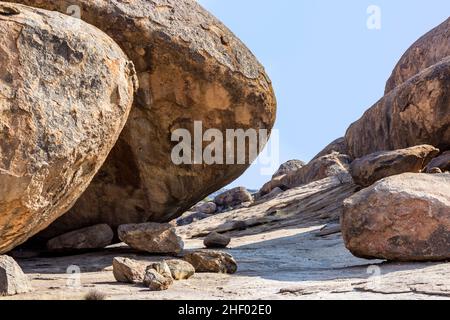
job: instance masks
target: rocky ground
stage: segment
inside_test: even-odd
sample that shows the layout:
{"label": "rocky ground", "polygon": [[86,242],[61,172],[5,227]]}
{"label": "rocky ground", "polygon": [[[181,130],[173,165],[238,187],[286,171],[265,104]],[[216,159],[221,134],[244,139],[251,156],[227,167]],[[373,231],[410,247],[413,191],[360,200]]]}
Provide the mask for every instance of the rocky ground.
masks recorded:
{"label": "rocky ground", "polygon": [[[233,275],[198,273],[188,280],[176,281],[167,291],[151,292],[141,285],[120,284],[114,278],[112,271],[112,259],[118,256],[148,261],[156,261],[166,258],[138,253],[121,244],[101,251],[69,256],[49,257],[26,257],[30,252],[21,252],[22,258],[16,256],[16,260],[31,279],[33,292],[2,299],[81,299],[94,290],[104,295],[106,299],[322,299],[444,299],[450,297],[450,281],[446,275],[450,270],[450,263],[389,263],[378,260],[366,260],[355,258],[345,247],[336,220],[341,209],[334,194],[345,197],[343,190],[351,190],[354,186],[351,182],[333,177],[305,186],[289,190],[270,201],[247,208],[237,209],[177,228],[177,233],[184,237],[186,250],[203,248],[203,237],[196,237],[211,231],[228,229],[232,240],[227,251],[237,260],[239,271]],[[321,202],[320,208],[313,206]],[[277,207],[278,214],[272,214]],[[81,272],[78,276],[77,267]]]}

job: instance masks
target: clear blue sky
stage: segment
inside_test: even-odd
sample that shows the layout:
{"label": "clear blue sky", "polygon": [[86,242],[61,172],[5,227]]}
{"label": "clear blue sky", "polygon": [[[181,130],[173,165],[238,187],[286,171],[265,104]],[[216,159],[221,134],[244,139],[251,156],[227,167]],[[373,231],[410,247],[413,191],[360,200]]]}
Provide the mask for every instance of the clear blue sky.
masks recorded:
{"label": "clear blue sky", "polygon": [[[273,82],[278,102],[278,109],[276,127],[280,133],[280,162],[292,159],[309,160],[326,145],[333,140],[344,135],[346,128],[383,95],[385,83],[399,58],[415,40],[450,16],[450,0],[340,0],[199,0],[201,4],[226,24],[252,51],[265,67]],[[259,166],[253,166],[241,178],[234,182],[232,186],[242,185],[251,188],[258,188],[271,177],[261,175]],[[381,8],[381,30],[371,30],[367,29],[367,9],[371,4]]]}

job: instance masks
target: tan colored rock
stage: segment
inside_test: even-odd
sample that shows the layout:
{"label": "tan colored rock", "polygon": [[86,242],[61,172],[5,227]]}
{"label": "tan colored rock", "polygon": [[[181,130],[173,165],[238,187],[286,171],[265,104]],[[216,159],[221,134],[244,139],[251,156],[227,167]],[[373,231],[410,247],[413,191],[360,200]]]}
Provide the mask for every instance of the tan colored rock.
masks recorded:
{"label": "tan colored rock", "polygon": [[404,149],[389,151],[379,152],[371,154],[355,160],[351,164],[350,171],[355,182],[361,186],[368,187],[377,181],[387,177],[408,172],[413,173],[420,173],[425,167],[439,152],[439,150],[430,145],[422,145]]}
{"label": "tan colored rock", "polygon": [[157,262],[151,263],[148,267],[147,265],[147,270],[149,269],[153,269],[157,272],[164,277],[171,279],[172,279],[171,270],[166,262],[167,261],[159,261],[161,262]]}
{"label": "tan colored rock", "polygon": [[423,36],[410,47],[401,58],[393,71],[391,76],[387,83],[385,93],[388,93],[398,86],[404,83],[409,79],[425,69],[437,63],[450,55],[450,17],[447,20]]}
{"label": "tan colored rock", "polygon": [[429,173],[434,169],[437,168],[441,170],[442,172],[449,171],[450,171],[450,151],[448,151],[443,153],[439,156],[430,161],[425,170]]}
{"label": "tan colored rock", "polygon": [[62,235],[52,239],[47,242],[47,249],[50,251],[67,251],[80,250],[101,249],[111,244],[114,236],[112,229],[107,224],[102,224],[73,231]]}
{"label": "tan colored rock", "polygon": [[252,202],[253,198],[250,192],[244,187],[236,187],[221,194],[215,197],[214,201],[216,205],[220,208],[224,209],[231,208],[235,207],[247,202]]}
{"label": "tan colored rock", "polygon": [[226,248],[229,244],[231,242],[231,238],[225,235],[215,232],[211,232],[204,240],[204,244],[206,248]]}
{"label": "tan colored rock", "polygon": [[[81,228],[94,223],[107,223],[114,228],[122,224],[148,222],[167,222],[177,217],[204,198],[237,178],[247,169],[249,165],[174,165],[171,160],[171,152],[176,143],[170,141],[171,133],[176,129],[185,128],[192,132],[194,120],[202,121],[204,131],[210,128],[217,128],[225,133],[225,129],[271,129],[275,120],[276,102],[271,83],[263,68],[254,56],[230,30],[193,0],[128,0],[100,1],[82,0],[75,3],[80,5],[82,19],[94,25],[112,37],[135,63],[139,78],[140,88],[127,124],[116,146],[104,166],[87,191],[68,214],[63,217],[46,232],[46,237]],[[21,3],[66,13],[73,4],[72,0],[47,1],[37,0],[15,0]]]}
{"label": "tan colored rock", "polygon": [[1,64],[0,97],[0,136],[0,253],[7,252],[43,229],[68,210],[87,187],[108,155],[125,123],[131,106],[136,83],[134,68],[116,43],[98,29],[83,22],[77,22],[60,14],[18,5],[1,3],[0,8],[0,58]]}
{"label": "tan colored rock", "polygon": [[436,175],[406,173],[381,180],[372,186],[359,192],[344,202],[344,211],[341,222],[343,237],[347,247],[354,255],[364,258],[376,258],[399,261],[433,261],[450,259],[450,174],[434,174]]}
{"label": "tan colored rock", "polygon": [[147,268],[146,273],[143,281],[144,285],[148,287],[151,291],[161,291],[168,290],[169,288],[173,283],[173,279],[171,278],[165,277],[152,268]]}
{"label": "tan colored rock", "polygon": [[342,154],[346,154],[348,153],[347,146],[344,136],[335,140],[328,145],[312,159],[315,160],[319,158],[332,153],[335,152]]}
{"label": "tan colored rock", "polygon": [[146,271],[146,266],[141,262],[133,260],[128,258],[121,257],[117,257],[113,259],[113,273],[115,278],[118,282],[127,283],[139,283],[143,282]]}
{"label": "tan colored rock", "polygon": [[236,273],[237,269],[237,264],[233,257],[229,254],[224,252],[216,251],[197,251],[188,253],[184,256],[185,260],[194,266],[196,272],[203,273],[223,273],[232,274]]}
{"label": "tan colored rock", "polygon": [[13,295],[26,293],[31,291],[31,285],[29,280],[20,267],[13,258],[5,255],[0,255],[0,296],[9,296]]}
{"label": "tan colored rock", "polygon": [[144,251],[150,253],[166,253],[179,254],[183,249],[184,244],[182,240],[176,233],[174,227],[169,224],[147,223],[142,224],[131,224],[118,226],[118,235],[121,240],[132,248],[140,251]]}
{"label": "tan colored rock", "polygon": [[389,93],[365,113],[360,120],[351,125],[346,134],[346,139],[350,157],[359,158],[374,152],[401,149],[423,144],[433,145],[441,150],[448,150],[450,146],[450,106],[448,102],[450,98],[450,57],[419,74]]}
{"label": "tan colored rock", "polygon": [[331,154],[326,155],[314,160],[297,170],[292,171],[285,175],[277,177],[264,185],[259,193],[263,196],[269,193],[276,188],[286,190],[301,186],[316,181],[332,176],[344,174],[347,174],[349,169],[350,159],[347,155],[343,155],[333,151]]}
{"label": "tan colored rock", "polygon": [[195,274],[195,270],[193,266],[189,263],[187,261],[175,259],[171,259],[173,260],[165,260],[171,272],[172,278],[175,280],[186,280],[193,276]]}

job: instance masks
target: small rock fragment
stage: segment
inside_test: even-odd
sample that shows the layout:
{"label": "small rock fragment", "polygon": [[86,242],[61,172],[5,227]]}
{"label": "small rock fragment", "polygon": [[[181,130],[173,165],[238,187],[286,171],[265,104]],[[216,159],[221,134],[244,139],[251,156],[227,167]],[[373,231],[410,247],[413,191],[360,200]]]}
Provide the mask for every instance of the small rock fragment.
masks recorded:
{"label": "small rock fragment", "polygon": [[113,259],[113,273],[115,278],[118,282],[129,283],[139,283],[143,281],[146,272],[146,268],[144,264],[140,263],[139,262],[128,258],[121,257],[117,257]]}
{"label": "small rock fragment", "polygon": [[220,234],[216,232],[212,232],[204,239],[204,243],[205,247],[210,248],[226,248],[230,242],[231,238],[225,235]]}
{"label": "small rock fragment", "polygon": [[184,280],[188,279],[194,275],[195,273],[195,269],[191,264],[183,260],[173,259],[171,260],[167,260],[165,261],[169,267],[172,276],[174,280]]}
{"label": "small rock fragment", "polygon": [[185,255],[184,259],[188,262],[192,264],[196,272],[205,273],[223,273],[234,274],[237,270],[237,264],[233,257],[230,254],[218,251],[195,251]]}
{"label": "small rock fragment", "polygon": [[131,224],[119,226],[118,233],[120,240],[124,242],[132,248],[134,249],[151,253],[157,253],[178,254],[183,250],[184,244],[181,238],[176,235],[175,228],[169,224],[147,223],[141,224]]}

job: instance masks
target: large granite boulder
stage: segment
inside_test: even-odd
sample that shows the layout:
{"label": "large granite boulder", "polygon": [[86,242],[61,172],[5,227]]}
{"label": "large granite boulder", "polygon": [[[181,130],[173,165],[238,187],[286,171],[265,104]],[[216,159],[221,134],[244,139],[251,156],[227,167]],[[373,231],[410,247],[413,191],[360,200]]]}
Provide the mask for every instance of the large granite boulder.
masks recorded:
{"label": "large granite boulder", "polygon": [[420,174],[406,173],[401,175],[394,176],[381,180],[370,187],[361,191],[344,201],[344,211],[342,217],[342,233],[347,247],[354,255],[364,258],[376,258],[400,261],[413,261],[446,260],[450,259],[450,174]]}
{"label": "large granite boulder", "polygon": [[447,20],[423,36],[412,45],[404,54],[394,69],[390,78],[387,82],[385,93],[388,93],[398,86],[402,84],[412,77],[416,75],[423,70],[437,63],[450,55],[450,17]]}
{"label": "large granite boulder", "polygon": [[384,151],[371,154],[355,160],[351,164],[350,171],[354,181],[359,185],[366,187],[371,185],[377,181],[387,177],[408,172],[413,173],[420,173],[425,167],[435,156],[439,154],[439,150],[430,145],[422,145],[409,148],[391,151]]}
{"label": "large granite boulder", "polygon": [[386,95],[363,115],[361,119],[351,125],[346,134],[346,138],[349,155],[354,158],[359,158],[374,152],[400,149],[423,144],[433,145],[441,150],[450,150],[450,56],[439,63],[425,70]]}
{"label": "large granite boulder", "polygon": [[158,222],[167,222],[177,217],[204,198],[237,178],[248,168],[249,164],[237,165],[187,165],[175,165],[171,158],[172,149],[177,143],[171,141],[171,134],[177,129],[186,129],[193,134],[195,121],[202,121],[203,132],[211,128],[218,129],[225,135],[225,129],[271,129],[275,120],[276,103],[270,80],[254,56],[230,30],[193,0],[115,0],[109,1],[75,0],[15,0],[21,3],[66,13],[75,5],[79,6],[81,19],[94,25],[112,37],[135,63],[139,78],[140,88],[127,124],[118,142],[101,171],[85,193],[69,213],[56,222],[43,236],[49,236],[99,223],[107,223],[113,228],[125,223]]}
{"label": "large granite boulder", "polygon": [[87,187],[114,145],[125,123],[131,107],[136,81],[133,65],[115,42],[98,29],[83,22],[75,25],[74,20],[61,14],[14,4],[1,3],[0,8],[0,108],[0,205],[0,254],[9,251],[46,227],[70,208]]}

